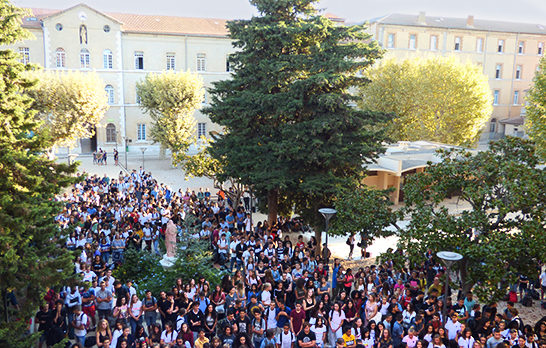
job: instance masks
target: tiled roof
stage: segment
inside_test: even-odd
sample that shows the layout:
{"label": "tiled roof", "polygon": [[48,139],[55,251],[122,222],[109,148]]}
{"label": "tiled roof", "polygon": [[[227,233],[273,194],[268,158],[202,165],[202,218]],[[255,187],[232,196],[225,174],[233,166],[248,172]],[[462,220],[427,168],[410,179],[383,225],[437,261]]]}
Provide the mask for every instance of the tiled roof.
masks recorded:
{"label": "tiled roof", "polygon": [[484,31],[505,32],[518,33],[539,34],[546,35],[546,24],[519,23],[502,21],[475,19],[471,20],[473,24],[468,25],[468,18],[439,17],[431,16],[425,16],[423,21],[419,21],[419,15],[397,14],[392,14],[376,19],[372,20],[372,22],[395,25],[410,26],[432,27],[439,28],[473,30]]}
{"label": "tiled roof", "polygon": [[228,32],[226,25],[227,20],[223,19],[178,17],[172,16],[150,15],[127,14],[121,13],[109,13],[107,14],[123,23],[122,27],[122,31],[126,32],[149,33],[176,34],[202,35],[213,36],[227,36]]}
{"label": "tiled roof", "polygon": [[[226,27],[227,20],[223,19],[182,17],[158,15],[147,15],[116,13],[102,13],[109,17],[122,23],[122,32],[185,35],[195,35],[224,37],[228,35],[228,31]],[[62,10],[33,8],[31,10],[34,15],[23,18],[23,26],[29,28],[40,28],[40,21],[46,18],[60,13],[67,10]]]}

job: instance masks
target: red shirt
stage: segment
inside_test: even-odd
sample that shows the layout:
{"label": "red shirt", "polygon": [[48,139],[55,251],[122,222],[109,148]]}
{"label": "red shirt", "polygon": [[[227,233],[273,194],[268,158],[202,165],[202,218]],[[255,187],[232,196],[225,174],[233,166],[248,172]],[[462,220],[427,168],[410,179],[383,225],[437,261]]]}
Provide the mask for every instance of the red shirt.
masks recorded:
{"label": "red shirt", "polygon": [[302,309],[299,313],[295,310],[291,311],[290,316],[292,320],[292,325],[295,333],[298,333],[301,329],[303,322],[306,318],[305,311]]}

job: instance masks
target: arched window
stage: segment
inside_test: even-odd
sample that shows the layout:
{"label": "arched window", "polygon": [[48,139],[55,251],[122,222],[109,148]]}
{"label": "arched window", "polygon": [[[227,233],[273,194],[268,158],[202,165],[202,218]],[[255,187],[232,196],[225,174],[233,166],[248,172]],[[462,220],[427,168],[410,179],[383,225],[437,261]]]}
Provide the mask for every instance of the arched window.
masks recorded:
{"label": "arched window", "polygon": [[80,62],[81,68],[86,69],[90,68],[90,54],[88,50],[84,48],[85,49],[81,49],[80,54]]}
{"label": "arched window", "polygon": [[106,85],[105,89],[109,104],[113,104],[115,103],[114,94],[114,90],[113,86],[109,85]]}
{"label": "arched window", "polygon": [[109,143],[116,143],[116,128],[114,124],[110,123],[106,125],[106,142]]}
{"label": "arched window", "polygon": [[103,51],[103,68],[106,69],[112,69],[113,67],[113,55],[111,50],[107,49]]}
{"label": "arched window", "polygon": [[59,68],[65,68],[66,66],[66,54],[64,49],[62,48],[57,48],[56,53],[56,67]]}

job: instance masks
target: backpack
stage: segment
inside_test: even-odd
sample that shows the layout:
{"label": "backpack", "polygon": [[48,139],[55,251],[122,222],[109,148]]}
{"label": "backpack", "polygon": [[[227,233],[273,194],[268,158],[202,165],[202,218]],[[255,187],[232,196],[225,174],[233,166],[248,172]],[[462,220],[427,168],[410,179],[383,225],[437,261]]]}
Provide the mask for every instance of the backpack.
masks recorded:
{"label": "backpack", "polygon": [[531,307],[533,305],[533,301],[531,297],[529,295],[525,295],[521,301],[521,304],[526,307]]}
{"label": "backpack", "polygon": [[531,297],[534,300],[538,300],[540,299],[540,295],[538,291],[534,289],[530,289],[529,288],[528,293]]}

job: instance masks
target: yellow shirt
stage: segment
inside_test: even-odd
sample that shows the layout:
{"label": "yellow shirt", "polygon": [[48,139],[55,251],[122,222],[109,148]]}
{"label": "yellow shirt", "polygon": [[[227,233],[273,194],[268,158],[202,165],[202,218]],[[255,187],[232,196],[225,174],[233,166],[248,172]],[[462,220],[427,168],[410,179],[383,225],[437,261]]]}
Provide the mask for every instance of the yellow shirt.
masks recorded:
{"label": "yellow shirt", "polygon": [[205,343],[209,343],[209,339],[205,337],[202,341],[200,337],[194,342],[195,348],[203,348],[203,346]]}
{"label": "yellow shirt", "polygon": [[351,346],[355,345],[356,341],[356,339],[354,335],[350,334],[350,335],[345,334],[344,333],[342,337],[345,342],[345,346]]}

